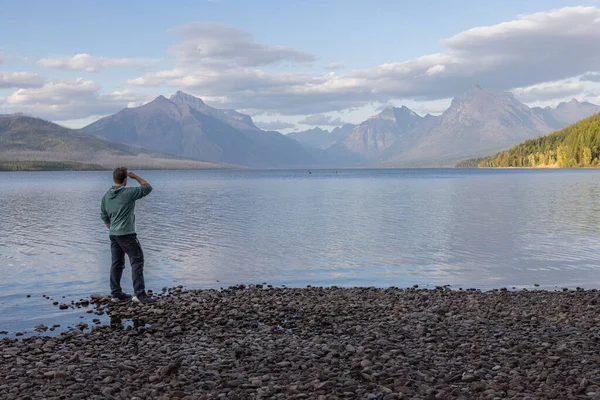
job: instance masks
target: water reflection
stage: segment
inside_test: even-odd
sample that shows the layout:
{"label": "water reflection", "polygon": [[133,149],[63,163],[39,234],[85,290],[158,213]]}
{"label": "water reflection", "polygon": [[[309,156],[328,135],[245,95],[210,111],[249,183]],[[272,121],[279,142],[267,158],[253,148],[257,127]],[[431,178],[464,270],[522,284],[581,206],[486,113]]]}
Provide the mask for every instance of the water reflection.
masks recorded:
{"label": "water reflection", "polygon": [[[600,287],[596,272],[600,260],[599,235],[600,209],[596,170],[555,171],[388,170],[331,172],[313,170],[311,176],[302,171],[149,171],[142,175],[155,186],[152,195],[140,201],[137,210],[138,232],[147,259],[146,278],[149,287],[159,288],[177,282],[193,287],[218,287],[232,284],[264,282],[292,285],[375,285],[450,284],[454,286],[507,286],[538,283],[546,285]],[[44,303],[19,304],[29,291],[38,300],[41,294],[79,298],[92,293],[107,293],[110,256],[107,232],[99,218],[99,200],[110,183],[110,172],[6,173],[0,174],[0,328],[12,321],[39,318],[52,307]],[[123,284],[125,288],[132,286],[127,268]]]}

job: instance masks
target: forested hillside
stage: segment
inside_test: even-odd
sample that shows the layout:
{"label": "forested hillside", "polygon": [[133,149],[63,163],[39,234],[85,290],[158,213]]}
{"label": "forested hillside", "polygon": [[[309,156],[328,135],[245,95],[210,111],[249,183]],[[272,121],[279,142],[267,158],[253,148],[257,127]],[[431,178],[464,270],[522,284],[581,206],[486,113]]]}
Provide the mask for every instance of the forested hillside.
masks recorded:
{"label": "forested hillside", "polygon": [[[590,117],[582,120],[550,134],[538,138],[527,140],[518,145],[513,146],[510,150],[499,152],[492,156],[481,159],[477,164],[478,167],[557,167],[561,168],[584,167],[600,167],[600,112]],[[474,164],[467,159],[458,166],[469,166]]]}

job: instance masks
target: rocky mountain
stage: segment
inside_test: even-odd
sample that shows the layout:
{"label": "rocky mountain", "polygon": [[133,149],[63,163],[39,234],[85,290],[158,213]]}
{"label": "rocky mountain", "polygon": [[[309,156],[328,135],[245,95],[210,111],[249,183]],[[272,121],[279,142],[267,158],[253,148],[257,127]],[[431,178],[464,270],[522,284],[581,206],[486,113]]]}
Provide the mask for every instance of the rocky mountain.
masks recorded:
{"label": "rocky mountain", "polygon": [[193,160],[187,160],[135,147],[110,142],[102,138],[87,134],[79,130],[66,128],[44,120],[19,114],[0,115],[0,162],[30,162],[34,161],[55,162],[69,162],[91,164],[102,167],[111,168],[120,165],[127,165],[133,168],[217,168],[222,166],[212,163],[204,163]]}
{"label": "rocky mountain", "polygon": [[600,111],[600,107],[589,103],[581,103],[574,100],[567,103],[562,103],[555,108],[531,108],[517,100],[511,93],[487,89],[477,86],[466,93],[455,98],[448,109],[440,116],[427,115],[422,117],[405,107],[397,108],[391,107],[356,126],[344,137],[327,148],[320,148],[321,159],[329,157],[339,163],[373,166],[399,167],[450,166],[463,159],[488,155],[509,147],[530,138],[534,138],[565,126],[575,121]]}
{"label": "rocky mountain", "polygon": [[345,151],[354,154],[363,160],[368,161],[377,159],[383,154],[393,148],[400,151],[413,145],[418,139],[419,128],[425,119],[404,106],[400,108],[391,107],[387,108],[380,113],[372,117],[353,128],[345,137],[331,147],[331,151],[335,151],[339,153]]}
{"label": "rocky mountain", "polygon": [[542,118],[543,118],[546,123],[554,129],[558,129],[590,116],[600,111],[600,106],[587,102],[580,102],[573,98],[570,102],[561,102],[556,108],[546,107],[543,108],[537,107],[532,108],[533,111]]}
{"label": "rocky mountain", "polygon": [[204,114],[215,118],[237,129],[251,129],[260,130],[253,122],[250,116],[238,112],[230,109],[218,109],[208,106],[200,99],[194,96],[185,93],[181,91],[178,91],[168,99],[174,103],[180,105],[188,105],[194,109]]}
{"label": "rocky mountain", "polygon": [[290,167],[314,164],[314,158],[297,142],[277,132],[259,130],[250,117],[233,110],[222,110],[208,106],[200,99],[179,91],[168,99],[161,95],[151,102],[137,108],[126,108],[118,113],[101,119],[83,128],[85,132],[103,137],[114,142],[143,146],[150,149],[195,159],[221,163],[228,163],[254,167]]}
{"label": "rocky mountain", "polygon": [[[287,135],[259,129],[248,115],[232,110],[210,107],[198,98],[179,91],[168,99],[161,96],[140,107],[124,109],[118,113],[101,119],[80,130],[72,130],[44,121],[22,115],[0,116],[0,160],[85,161],[95,160],[109,166],[113,162],[130,165],[147,160],[163,160],[151,166],[162,168],[185,162],[191,165],[201,160],[214,164],[194,164],[191,168],[232,164],[260,168],[282,168],[326,166],[410,167],[437,166],[450,166],[461,160],[489,155],[531,138],[536,138],[600,111],[600,106],[574,100],[560,104],[555,108],[531,108],[520,102],[510,93],[475,87],[468,92],[455,98],[448,109],[440,116],[426,115],[422,117],[406,107],[389,107],[358,125],[349,124],[327,131],[317,128]],[[128,162],[123,162],[123,157],[129,157]]]}
{"label": "rocky mountain", "polygon": [[317,127],[309,130],[291,133],[286,136],[295,140],[304,146],[309,148],[326,149],[346,136],[356,125],[350,124],[344,124],[343,126],[335,128],[331,131],[324,130]]}
{"label": "rocky mountain", "polygon": [[427,129],[418,130],[419,139],[414,145],[400,153],[386,154],[382,162],[394,164],[409,164],[427,162],[440,165],[451,164],[458,159],[488,154],[510,146],[526,139],[536,137],[553,129],[526,105],[520,102],[510,93],[475,87],[467,93],[454,99],[448,109],[440,116],[434,119]]}

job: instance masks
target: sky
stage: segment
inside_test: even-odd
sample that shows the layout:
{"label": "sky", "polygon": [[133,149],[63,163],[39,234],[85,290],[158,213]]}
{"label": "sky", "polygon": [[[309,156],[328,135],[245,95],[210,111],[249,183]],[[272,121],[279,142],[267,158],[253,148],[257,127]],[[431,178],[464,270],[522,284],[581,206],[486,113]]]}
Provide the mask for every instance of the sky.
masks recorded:
{"label": "sky", "polygon": [[386,107],[406,105],[420,115],[443,113],[453,98],[476,86],[511,92],[529,106],[553,106],[573,98],[600,104],[600,0],[579,1],[537,0],[502,1],[442,0],[421,1],[385,0],[191,0],[167,1],[0,0],[0,114],[21,112],[77,128],[127,107],[141,106],[159,95],[168,97],[178,90],[200,97],[209,105],[219,108],[233,108],[252,116],[257,126],[286,133],[316,127],[331,129],[344,123],[359,123]]}

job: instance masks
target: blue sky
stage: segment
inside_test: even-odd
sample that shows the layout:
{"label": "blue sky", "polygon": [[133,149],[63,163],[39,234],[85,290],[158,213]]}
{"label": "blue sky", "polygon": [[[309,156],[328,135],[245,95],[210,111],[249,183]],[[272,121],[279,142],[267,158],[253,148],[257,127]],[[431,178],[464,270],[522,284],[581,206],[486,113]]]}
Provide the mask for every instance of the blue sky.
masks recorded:
{"label": "blue sky", "polygon": [[128,106],[137,106],[161,94],[167,96],[179,89],[202,98],[215,107],[232,107],[251,114],[259,126],[287,131],[312,127],[315,122],[328,129],[342,121],[358,123],[388,105],[406,105],[421,114],[442,112],[452,98],[476,84],[513,92],[517,98],[531,105],[554,105],[573,96],[581,100],[600,101],[600,57],[600,1],[432,1],[426,2],[379,0],[197,1],[17,1],[0,1],[0,113],[23,112],[78,127]]}

